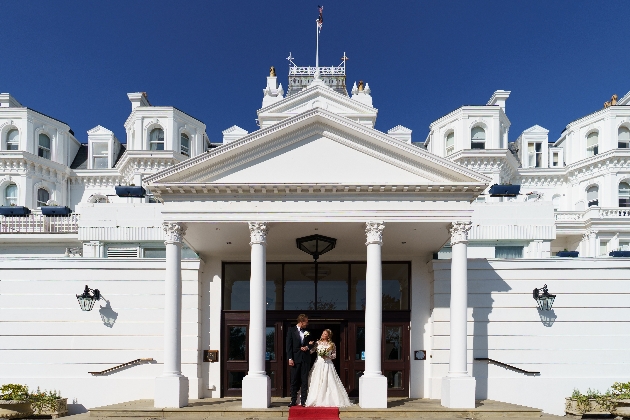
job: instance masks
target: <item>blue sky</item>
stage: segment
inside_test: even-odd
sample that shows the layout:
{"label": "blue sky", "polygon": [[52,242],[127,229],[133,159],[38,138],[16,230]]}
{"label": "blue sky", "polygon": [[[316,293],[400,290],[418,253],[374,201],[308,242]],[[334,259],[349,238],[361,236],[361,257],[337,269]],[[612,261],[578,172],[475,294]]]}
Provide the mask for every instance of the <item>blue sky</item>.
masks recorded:
{"label": "blue sky", "polygon": [[[280,80],[286,88],[288,65],[285,59],[291,51],[298,65],[314,65],[316,1],[302,0],[265,2],[157,1],[34,1],[6,1],[1,4],[6,27],[0,38],[0,91],[11,93],[24,105],[69,123],[80,141],[87,141],[87,130],[99,124],[113,130],[121,141],[127,141],[123,124],[131,109],[126,92],[147,91],[151,104],[175,106],[204,122],[212,142],[221,142],[221,131],[235,124],[249,131],[255,130],[256,110],[260,108],[269,66],[275,65]],[[630,54],[625,19],[630,13],[629,1],[493,1],[349,1],[324,3],[324,26],[320,39],[320,65],[338,65],[344,50],[348,56],[347,85],[361,78],[370,84],[375,107],[379,110],[376,128],[385,131],[399,124],[412,128],[414,141],[423,141],[432,121],[464,104],[485,104],[496,89],[512,90],[506,111],[512,123],[509,140],[514,141],[523,130],[537,123],[550,130],[550,140],[555,140],[568,122],[599,109],[615,92],[621,97],[630,90]]]}

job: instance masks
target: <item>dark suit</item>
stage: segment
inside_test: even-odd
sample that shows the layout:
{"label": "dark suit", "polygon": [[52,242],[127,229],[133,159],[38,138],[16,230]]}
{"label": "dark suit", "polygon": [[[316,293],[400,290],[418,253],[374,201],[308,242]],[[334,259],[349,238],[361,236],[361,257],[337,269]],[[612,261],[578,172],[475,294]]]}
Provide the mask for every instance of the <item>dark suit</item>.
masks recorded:
{"label": "dark suit", "polygon": [[[292,326],[288,331],[286,340],[287,360],[292,359],[295,365],[291,367],[290,382],[291,402],[296,403],[298,389],[301,384],[301,402],[303,405],[306,401],[308,390],[308,378],[311,362],[310,350],[311,346],[307,343],[312,340],[310,336],[304,337],[304,341],[301,340],[300,333],[297,326]],[[304,345],[310,348],[306,351],[300,350]]]}

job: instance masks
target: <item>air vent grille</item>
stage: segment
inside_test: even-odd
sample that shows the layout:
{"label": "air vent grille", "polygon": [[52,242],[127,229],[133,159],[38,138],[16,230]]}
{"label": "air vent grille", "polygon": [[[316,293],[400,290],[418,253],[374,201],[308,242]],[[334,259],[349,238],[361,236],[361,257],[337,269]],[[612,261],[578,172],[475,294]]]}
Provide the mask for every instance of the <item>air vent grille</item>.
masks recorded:
{"label": "air vent grille", "polygon": [[139,258],[138,248],[109,247],[107,250],[107,258]]}

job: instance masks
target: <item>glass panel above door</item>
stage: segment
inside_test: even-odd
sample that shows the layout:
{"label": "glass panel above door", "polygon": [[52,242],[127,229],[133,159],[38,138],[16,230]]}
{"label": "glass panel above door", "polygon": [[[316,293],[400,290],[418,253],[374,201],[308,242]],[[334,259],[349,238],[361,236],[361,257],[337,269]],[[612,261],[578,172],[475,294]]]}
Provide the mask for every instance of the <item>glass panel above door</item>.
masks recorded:
{"label": "glass panel above door", "polygon": [[316,310],[348,310],[348,264],[318,264],[317,273],[318,282],[317,285],[317,306]]}
{"label": "glass panel above door", "polygon": [[310,263],[306,264],[285,264],[284,273],[284,310],[315,310],[315,275],[314,264]]}
{"label": "glass panel above door", "polygon": [[[382,310],[408,310],[409,306],[409,263],[382,263],[382,292],[383,296],[382,305]],[[351,273],[350,310],[365,310],[366,285],[365,281],[366,273],[366,264],[361,263],[352,264]]]}

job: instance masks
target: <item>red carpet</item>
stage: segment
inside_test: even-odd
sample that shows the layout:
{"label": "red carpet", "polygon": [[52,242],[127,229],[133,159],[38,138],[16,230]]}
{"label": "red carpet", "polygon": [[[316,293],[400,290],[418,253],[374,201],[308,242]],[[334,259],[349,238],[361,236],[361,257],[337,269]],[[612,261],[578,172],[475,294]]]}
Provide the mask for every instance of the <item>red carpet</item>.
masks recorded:
{"label": "red carpet", "polygon": [[289,415],[288,420],[339,420],[339,409],[336,407],[310,407],[294,406],[289,408]]}

